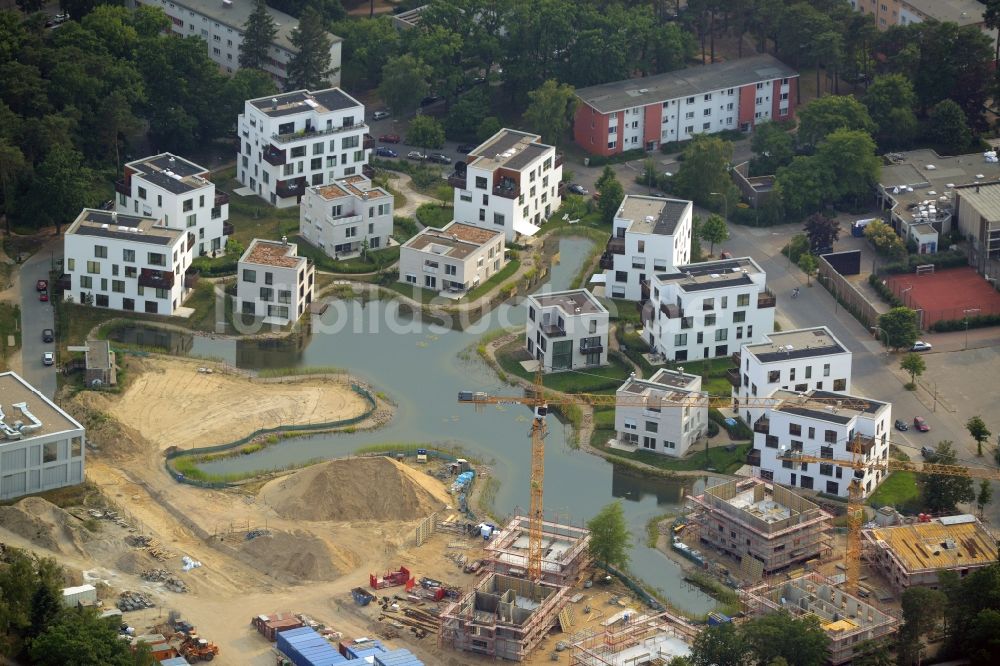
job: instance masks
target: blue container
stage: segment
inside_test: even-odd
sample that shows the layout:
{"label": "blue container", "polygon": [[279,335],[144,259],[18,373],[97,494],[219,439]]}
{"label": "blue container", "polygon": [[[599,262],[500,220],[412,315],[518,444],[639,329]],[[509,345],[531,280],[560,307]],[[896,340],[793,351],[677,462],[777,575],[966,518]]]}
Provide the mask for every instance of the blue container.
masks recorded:
{"label": "blue container", "polygon": [[277,649],[292,661],[295,666],[328,666],[347,662],[329,642],[308,626],[279,633],[276,643]]}
{"label": "blue container", "polygon": [[[349,646],[346,649],[346,655],[348,659],[353,660],[361,658],[361,656],[370,656],[376,653],[370,651],[371,649],[376,648],[378,653],[384,652],[385,650],[381,642],[377,640],[367,641],[363,643]],[[362,655],[358,653],[365,653]]]}
{"label": "blue container", "polygon": [[378,666],[423,666],[423,663],[407,649],[396,649],[375,657],[375,664]]}

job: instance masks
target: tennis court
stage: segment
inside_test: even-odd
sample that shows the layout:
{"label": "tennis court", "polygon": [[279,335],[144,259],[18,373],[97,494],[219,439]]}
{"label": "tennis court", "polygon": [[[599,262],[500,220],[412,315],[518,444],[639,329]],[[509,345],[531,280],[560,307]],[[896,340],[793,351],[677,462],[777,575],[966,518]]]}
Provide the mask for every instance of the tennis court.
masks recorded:
{"label": "tennis court", "polygon": [[1000,293],[971,267],[936,270],[931,273],[894,275],[886,277],[886,283],[894,294],[902,300],[906,306],[916,310],[924,310],[922,328],[926,329],[937,321],[964,319],[967,310],[978,310],[978,312],[968,312],[969,316],[983,315],[1000,313]]}

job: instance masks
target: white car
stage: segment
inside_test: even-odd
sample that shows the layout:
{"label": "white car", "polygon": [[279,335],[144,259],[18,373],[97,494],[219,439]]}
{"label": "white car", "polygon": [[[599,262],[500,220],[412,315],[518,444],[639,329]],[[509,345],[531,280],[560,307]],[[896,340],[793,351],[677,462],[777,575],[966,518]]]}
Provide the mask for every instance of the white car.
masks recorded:
{"label": "white car", "polygon": [[932,349],[932,345],[926,342],[917,340],[909,351],[914,352],[919,352],[928,351]]}
{"label": "white car", "polygon": [[50,366],[54,365],[54,352],[44,352],[42,356],[42,361],[44,366]]}
{"label": "white car", "polygon": [[386,110],[379,111],[373,111],[373,119],[377,121],[385,119],[390,117],[390,112]]}

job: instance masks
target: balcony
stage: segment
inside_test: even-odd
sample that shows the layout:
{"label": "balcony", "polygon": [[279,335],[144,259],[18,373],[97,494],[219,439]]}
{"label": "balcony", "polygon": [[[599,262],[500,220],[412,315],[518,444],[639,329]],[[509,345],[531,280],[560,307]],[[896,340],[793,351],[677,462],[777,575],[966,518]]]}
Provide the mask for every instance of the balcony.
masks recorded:
{"label": "balcony", "polygon": [[308,127],[302,131],[285,134],[273,134],[271,138],[280,143],[286,143],[309,139],[321,136],[332,135],[346,132],[362,130],[367,136],[368,126],[364,124],[359,124],[347,126],[335,127],[322,130],[318,130],[312,127]]}
{"label": "balcony", "polygon": [[660,303],[660,312],[669,319],[683,318],[684,314],[682,309],[673,303],[668,304],[666,303]]}
{"label": "balcony", "polygon": [[449,175],[447,181],[449,185],[457,189],[467,189],[467,182],[466,173],[459,174],[458,172],[454,172]]}
{"label": "balcony", "polygon": [[727,378],[732,386],[737,389],[739,388],[741,383],[740,376],[740,372],[739,368],[730,368],[726,370],[726,374]]}
{"label": "balcony", "polygon": [[758,449],[752,449],[747,453],[746,464],[755,467],[759,467],[761,463],[761,451]]}
{"label": "balcony", "polygon": [[766,289],[762,292],[758,293],[757,302],[757,309],[768,308],[774,308],[776,304],[776,297],[770,290]]}
{"label": "balcony", "polygon": [[174,273],[170,271],[145,268],[143,268],[138,277],[138,286],[159,289],[171,289],[174,285]]}
{"label": "balcony", "polygon": [[227,236],[231,236],[235,231],[235,227],[231,222],[225,221],[223,224],[223,235]]}
{"label": "balcony", "polygon": [[184,286],[189,289],[195,287],[200,277],[200,271],[199,271],[193,267],[189,267],[185,272],[184,279]]}
{"label": "balcony", "polygon": [[543,333],[550,338],[565,337],[566,333],[565,328],[557,324],[553,324],[543,323],[540,327]]}
{"label": "balcony", "polygon": [[362,175],[370,179],[374,178],[376,174],[375,168],[365,163],[362,167]]}
{"label": "balcony", "polygon": [[614,268],[614,255],[625,255],[625,238],[611,237],[608,242],[605,250],[600,259],[600,268],[609,270]]}
{"label": "balcony", "polygon": [[564,181],[560,181],[557,187],[557,193],[559,197],[564,197],[566,193],[567,185]]}
{"label": "balcony", "polygon": [[512,182],[499,184],[493,188],[493,195],[508,199],[517,199],[520,195],[520,190],[519,186],[511,181]]}
{"label": "balcony", "polygon": [[273,166],[281,166],[285,164],[287,159],[286,151],[269,144],[266,150],[264,150],[262,156],[264,161]]}
{"label": "balcony", "polygon": [[596,343],[588,343],[584,340],[580,340],[580,354],[603,353],[604,349],[603,343],[600,342]]}
{"label": "balcony", "polygon": [[124,179],[115,181],[114,185],[114,189],[116,193],[123,194],[127,196],[131,196],[131,193],[128,182],[127,184]]}
{"label": "balcony", "polygon": [[735,366],[740,367],[742,361],[740,352],[734,352],[731,356],[731,361]]}
{"label": "balcony", "polygon": [[229,194],[225,192],[221,192],[217,191],[215,196],[214,205],[216,207],[220,207],[224,205],[228,205],[230,202]]}
{"label": "balcony", "polygon": [[761,417],[754,423],[753,430],[756,433],[764,434],[769,436],[769,420],[765,417]]}
{"label": "balcony", "polygon": [[194,233],[189,231],[187,232],[186,245],[187,250],[190,251],[196,245],[197,239]]}
{"label": "balcony", "polygon": [[563,164],[563,154],[556,154],[553,164],[553,168],[557,168],[562,166]]}
{"label": "balcony", "polygon": [[369,150],[374,149],[376,144],[375,139],[372,135],[366,133],[363,139],[362,146],[364,150]]}
{"label": "balcony", "polygon": [[304,177],[277,181],[275,191],[277,196],[282,198],[291,197],[298,197],[304,194],[305,185],[306,181]]}

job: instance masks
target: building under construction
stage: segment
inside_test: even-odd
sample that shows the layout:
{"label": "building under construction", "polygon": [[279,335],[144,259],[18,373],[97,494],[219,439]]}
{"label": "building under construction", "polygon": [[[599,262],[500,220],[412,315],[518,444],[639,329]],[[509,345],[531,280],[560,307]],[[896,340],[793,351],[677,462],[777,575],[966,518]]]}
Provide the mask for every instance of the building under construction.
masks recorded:
{"label": "building under construction", "polygon": [[795,617],[814,616],[818,618],[821,628],[829,638],[829,663],[835,666],[852,660],[856,646],[869,639],[880,639],[895,632],[899,623],[898,618],[840,590],[820,574],[810,574],[798,578],[769,585],[763,584],[741,591],[741,597],[749,613],[759,615],[785,610]]}
{"label": "building under construction", "polygon": [[996,563],[998,539],[973,515],[964,514],[908,524],[866,530],[862,532],[863,552],[870,565],[881,572],[899,593],[912,586],[937,586],[940,572],[950,570],[964,577],[969,571]]}
{"label": "building under construction", "polygon": [[831,549],[832,520],[830,515],[812,502],[781,486],[772,486],[756,479],[743,479],[719,484],[705,490],[703,494],[687,498],[697,507],[688,524],[699,527],[701,540],[742,561],[741,570],[745,579],[758,580],[763,576],[786,568],[794,564],[828,554]]}
{"label": "building under construction", "polygon": [[[590,534],[586,528],[543,521],[542,546],[542,581],[560,586],[572,586],[590,561],[588,553]],[[500,574],[516,576],[523,576],[527,573],[529,532],[529,522],[527,517],[515,516],[500,533],[496,535],[486,547],[485,563],[490,571]]]}
{"label": "building under construction", "polygon": [[470,593],[448,606],[440,616],[439,644],[443,647],[514,661],[523,661],[553,627],[568,602],[567,593],[569,588],[542,582],[537,583],[503,574],[488,573]]}
{"label": "building under construction", "polygon": [[690,645],[700,630],[681,618],[666,612],[650,616],[632,610],[621,612],[603,622],[604,630],[589,629],[572,636],[570,651],[570,666],[635,666],[668,664],[674,657],[690,655]]}

